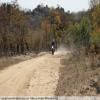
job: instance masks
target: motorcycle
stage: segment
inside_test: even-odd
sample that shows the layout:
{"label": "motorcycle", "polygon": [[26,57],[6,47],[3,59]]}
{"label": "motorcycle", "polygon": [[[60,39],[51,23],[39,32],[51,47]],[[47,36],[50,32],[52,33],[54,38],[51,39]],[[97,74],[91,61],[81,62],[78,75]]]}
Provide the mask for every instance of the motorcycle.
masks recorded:
{"label": "motorcycle", "polygon": [[52,50],[52,55],[54,55],[55,49],[53,45],[52,44],[51,52]]}

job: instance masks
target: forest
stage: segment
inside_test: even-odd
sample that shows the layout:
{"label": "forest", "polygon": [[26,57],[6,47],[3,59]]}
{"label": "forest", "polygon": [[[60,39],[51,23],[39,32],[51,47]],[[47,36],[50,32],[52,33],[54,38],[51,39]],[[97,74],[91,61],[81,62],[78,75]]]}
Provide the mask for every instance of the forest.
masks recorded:
{"label": "forest", "polygon": [[51,8],[46,5],[47,6],[42,5],[38,5],[35,9],[31,10],[24,10],[19,6],[17,2],[5,3],[0,3],[0,56],[11,56],[21,54],[25,54],[28,52],[35,52],[37,53],[43,51],[48,51],[50,50],[50,46],[52,39],[55,39],[57,43],[58,48],[59,46],[59,45],[63,44],[67,47],[69,47],[80,51],[80,49],[84,48],[86,55],[88,52],[92,52],[99,53],[100,49],[100,1],[99,3],[100,0],[91,0],[90,3],[90,9],[89,7],[88,11],[81,11],[76,13],[68,11],[66,13],[63,7],[58,6],[57,8]]}

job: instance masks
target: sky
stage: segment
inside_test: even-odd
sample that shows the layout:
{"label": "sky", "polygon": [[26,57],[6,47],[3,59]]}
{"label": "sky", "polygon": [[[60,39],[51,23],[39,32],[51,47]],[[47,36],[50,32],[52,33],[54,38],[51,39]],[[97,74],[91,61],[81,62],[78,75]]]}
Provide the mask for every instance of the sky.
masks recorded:
{"label": "sky", "polygon": [[[58,5],[64,8],[66,12],[67,10],[68,12],[68,10],[72,12],[76,12],[84,10],[87,10],[89,7],[89,0],[18,0],[18,3],[22,8],[27,9],[33,9],[37,7],[37,5],[41,4],[50,6],[51,7],[57,7],[57,5]],[[2,2],[10,2],[14,0],[12,0],[0,0]]]}

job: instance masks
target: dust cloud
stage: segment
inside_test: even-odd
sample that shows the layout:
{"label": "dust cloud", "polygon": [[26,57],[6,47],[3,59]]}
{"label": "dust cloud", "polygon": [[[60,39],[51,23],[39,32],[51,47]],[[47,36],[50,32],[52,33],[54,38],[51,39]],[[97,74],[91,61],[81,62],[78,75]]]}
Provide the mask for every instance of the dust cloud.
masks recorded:
{"label": "dust cloud", "polygon": [[61,54],[62,55],[67,55],[65,54],[70,53],[70,50],[66,47],[64,45],[60,45],[55,53],[55,55]]}

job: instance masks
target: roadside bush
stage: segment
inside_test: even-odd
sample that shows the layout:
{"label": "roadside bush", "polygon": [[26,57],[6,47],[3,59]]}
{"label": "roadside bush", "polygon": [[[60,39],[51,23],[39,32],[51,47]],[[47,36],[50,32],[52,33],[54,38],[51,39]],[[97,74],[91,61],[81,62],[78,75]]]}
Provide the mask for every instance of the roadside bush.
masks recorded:
{"label": "roadside bush", "polygon": [[67,40],[67,44],[69,42],[71,46],[72,44],[74,47],[79,49],[83,47],[88,48],[90,44],[90,37],[91,39],[90,33],[91,29],[90,22],[88,18],[83,18],[81,22],[78,24],[78,23],[74,25],[71,25],[68,30],[68,33],[66,38]]}

